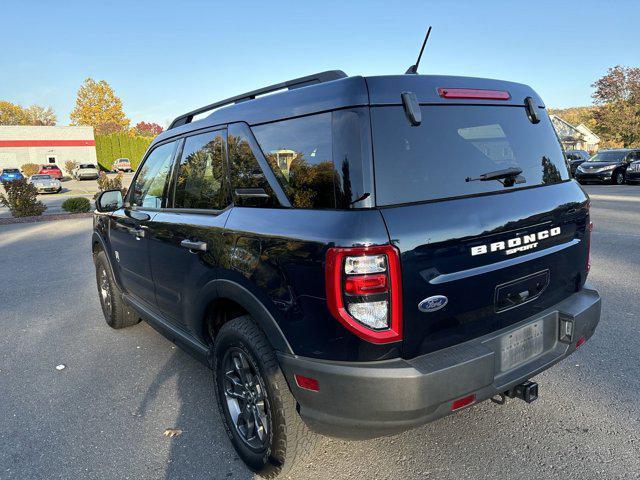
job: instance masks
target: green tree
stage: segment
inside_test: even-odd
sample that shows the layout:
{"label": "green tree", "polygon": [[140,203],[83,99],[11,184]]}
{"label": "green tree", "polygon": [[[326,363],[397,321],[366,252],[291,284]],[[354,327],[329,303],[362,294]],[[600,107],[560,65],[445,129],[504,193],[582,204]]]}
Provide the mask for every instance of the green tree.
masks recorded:
{"label": "green tree", "polygon": [[635,146],[640,140],[640,68],[617,66],[609,69],[606,75],[599,79],[592,85],[595,89],[593,96],[594,102],[597,107],[594,113],[594,117],[596,121],[595,131],[605,139],[613,143],[628,147]]}
{"label": "green tree", "polygon": [[112,88],[104,79],[97,82],[91,78],[87,78],[78,91],[74,110],[70,113],[71,125],[88,125],[93,126],[97,134],[104,134],[120,132],[128,129],[130,122],[123,112],[122,102],[120,98],[116,96]]}

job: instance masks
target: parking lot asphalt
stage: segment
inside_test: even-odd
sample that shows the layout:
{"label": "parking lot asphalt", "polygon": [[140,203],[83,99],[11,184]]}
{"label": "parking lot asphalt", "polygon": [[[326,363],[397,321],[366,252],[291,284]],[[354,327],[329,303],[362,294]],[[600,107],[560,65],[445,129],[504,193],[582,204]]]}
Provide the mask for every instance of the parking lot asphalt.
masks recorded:
{"label": "parking lot asphalt", "polygon": [[[248,479],[253,477],[236,455],[223,430],[214,400],[211,373],[144,323],[116,332],[105,324],[99,307],[89,246],[91,218],[56,222],[0,226],[0,419],[0,479]],[[603,317],[594,337],[571,357],[535,379],[540,385],[540,399],[531,405],[512,399],[503,407],[487,402],[401,435],[362,442],[351,442],[322,438],[317,449],[290,478],[303,479],[530,479],[640,479],[640,310],[640,187],[586,186],[592,198],[593,231],[590,280],[603,297]],[[171,439],[161,435],[166,428],[180,428],[184,433]]]}
{"label": "parking lot asphalt", "polygon": [[[85,197],[92,200],[95,194],[98,190],[97,180],[77,180],[70,178],[64,178],[61,183],[62,189],[60,193],[50,193],[38,195],[38,199],[46,205],[48,209],[43,213],[47,215],[63,213],[61,206],[66,199],[73,197]],[[127,186],[131,183],[134,173],[123,173],[123,186]],[[12,217],[8,208],[0,205],[0,218],[5,218]],[[116,174],[108,174],[109,177],[114,177]],[[4,192],[1,185],[0,186],[0,192]]]}

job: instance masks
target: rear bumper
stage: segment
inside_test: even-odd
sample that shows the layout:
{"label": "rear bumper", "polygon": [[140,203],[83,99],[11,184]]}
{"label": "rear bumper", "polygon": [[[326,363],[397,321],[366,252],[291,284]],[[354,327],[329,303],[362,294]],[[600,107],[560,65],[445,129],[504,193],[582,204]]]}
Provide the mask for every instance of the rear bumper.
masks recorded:
{"label": "rear bumper", "polygon": [[[476,395],[476,403],[503,392],[545,370],[575,351],[578,339],[591,337],[600,319],[601,301],[596,291],[586,287],[580,291],[551,308],[510,327],[462,344],[408,360],[398,359],[377,362],[355,363],[325,361],[278,353],[280,363],[294,395],[299,404],[301,417],[313,430],[327,435],[348,438],[368,438],[396,433],[434,420],[451,413],[451,401],[472,394]],[[508,371],[500,371],[500,337],[536,320],[544,323],[544,349],[540,354]],[[574,334],[571,345],[558,341],[560,315],[574,320]],[[314,392],[298,387],[294,378],[294,373],[318,379],[320,391]]]}

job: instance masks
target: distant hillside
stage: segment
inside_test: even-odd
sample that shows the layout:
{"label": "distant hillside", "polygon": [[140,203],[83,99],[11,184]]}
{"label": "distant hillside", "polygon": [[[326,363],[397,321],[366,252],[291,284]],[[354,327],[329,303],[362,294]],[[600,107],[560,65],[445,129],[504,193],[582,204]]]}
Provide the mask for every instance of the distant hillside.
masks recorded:
{"label": "distant hillside", "polygon": [[573,107],[562,109],[556,109],[550,108],[548,109],[549,113],[558,116],[571,124],[576,126],[582,123],[594,132],[596,124],[593,116],[595,107],[591,106],[586,107]]}

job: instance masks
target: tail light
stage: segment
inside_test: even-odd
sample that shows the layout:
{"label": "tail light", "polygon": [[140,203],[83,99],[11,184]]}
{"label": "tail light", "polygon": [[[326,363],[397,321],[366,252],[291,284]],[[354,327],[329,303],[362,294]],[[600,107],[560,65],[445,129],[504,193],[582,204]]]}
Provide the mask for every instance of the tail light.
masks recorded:
{"label": "tail light", "polygon": [[378,344],[400,341],[402,337],[401,277],[399,255],[397,248],[390,245],[381,246],[346,248],[332,248],[328,250],[326,261],[326,288],[328,307],[333,316],[352,332],[367,341]]}

